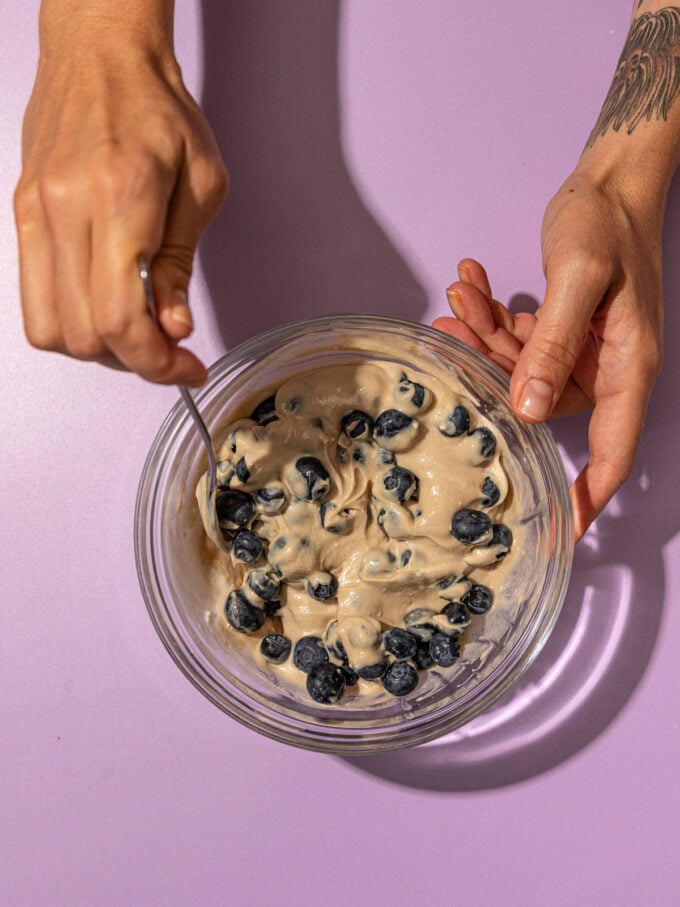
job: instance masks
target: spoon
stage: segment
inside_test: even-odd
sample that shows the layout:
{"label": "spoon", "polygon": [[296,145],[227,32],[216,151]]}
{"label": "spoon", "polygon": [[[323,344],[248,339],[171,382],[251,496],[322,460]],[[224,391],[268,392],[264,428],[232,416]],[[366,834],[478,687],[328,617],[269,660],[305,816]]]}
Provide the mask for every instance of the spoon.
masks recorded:
{"label": "spoon", "polygon": [[[202,479],[199,484],[204,486],[205,498],[205,508],[200,507],[206,532],[214,543],[224,552],[229,553],[230,549],[220,528],[216,510],[217,488],[217,465],[215,453],[209,433],[192,396],[187,388],[178,385],[179,393],[184,401],[195,424],[208,455],[208,462],[207,485]],[[147,305],[155,326],[162,332],[163,330],[159,322],[156,303],[148,263],[144,256],[139,256],[137,261],[139,274],[143,284]]]}

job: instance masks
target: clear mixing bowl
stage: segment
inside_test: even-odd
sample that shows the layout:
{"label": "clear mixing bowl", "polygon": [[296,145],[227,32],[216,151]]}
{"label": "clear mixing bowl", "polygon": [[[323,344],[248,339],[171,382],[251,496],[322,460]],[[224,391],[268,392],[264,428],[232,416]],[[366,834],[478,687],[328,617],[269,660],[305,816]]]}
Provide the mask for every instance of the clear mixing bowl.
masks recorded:
{"label": "clear mixing bowl", "polygon": [[444,673],[445,682],[421,684],[407,697],[345,698],[333,706],[316,704],[303,690],[283,684],[274,671],[259,667],[224,622],[221,602],[215,602],[205,561],[205,540],[195,495],[196,482],[207,466],[206,454],[184,404],[180,400],[167,416],[150,449],[139,486],[134,527],[138,577],[151,619],[172,658],[193,684],[220,709],[243,724],[271,738],[311,750],[350,754],[373,753],[416,745],[450,732],[483,711],[512,685],[538,655],[556,620],[569,582],[573,551],[573,531],[568,485],[558,453],[548,429],[519,422],[510,410],[507,377],[485,357],[440,331],[398,319],[355,315],[318,318],[271,330],[237,346],[211,367],[207,383],[196,394],[196,401],[214,440],[221,444],[221,430],[247,399],[257,403],[267,391],[300,372],[333,364],[372,361],[398,362],[407,371],[416,357],[430,356],[464,385],[467,394],[504,439],[508,452],[503,461],[515,494],[521,496],[522,551],[514,554],[502,598],[487,614],[474,619],[465,633],[460,659]]}

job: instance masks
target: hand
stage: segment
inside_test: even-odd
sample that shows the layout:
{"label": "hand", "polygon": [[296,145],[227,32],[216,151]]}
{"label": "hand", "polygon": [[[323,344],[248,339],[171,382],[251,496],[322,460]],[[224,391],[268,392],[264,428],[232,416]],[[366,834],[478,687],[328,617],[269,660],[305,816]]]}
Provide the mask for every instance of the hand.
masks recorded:
{"label": "hand", "polygon": [[514,314],[494,299],[482,265],[468,258],[459,264],[459,280],[448,289],[449,302],[458,320],[446,317],[435,320],[435,326],[467,342],[497,363],[511,376],[510,393],[512,406],[519,417],[531,423],[593,407],[589,428],[589,460],[571,488],[577,541],[630,474],[652,388],[660,370],[662,355],[661,253],[661,210],[648,210],[612,184],[602,185],[574,173],[551,201],[544,217],[542,240],[546,288],[545,300],[535,316],[527,313]]}
{"label": "hand", "polygon": [[[33,346],[132,370],[150,381],[198,386],[206,379],[204,364],[177,344],[193,330],[187,295],[194,251],[202,232],[217,211],[226,193],[227,175],[208,124],[184,86],[172,53],[151,45],[133,29],[124,33],[105,27],[86,33],[84,40],[54,41],[41,61],[25,117],[23,136],[23,171],[14,197],[19,243],[22,302],[26,335]],[[136,262],[141,253],[152,263],[152,278],[163,332],[156,329],[148,313]]]}

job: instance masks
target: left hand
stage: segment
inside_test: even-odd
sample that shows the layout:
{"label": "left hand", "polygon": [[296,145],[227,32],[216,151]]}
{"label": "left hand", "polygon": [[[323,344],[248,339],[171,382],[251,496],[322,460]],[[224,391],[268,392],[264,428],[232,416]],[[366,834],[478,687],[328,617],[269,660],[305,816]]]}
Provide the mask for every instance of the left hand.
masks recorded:
{"label": "left hand", "polygon": [[577,541],[630,474],[653,386],[660,370],[662,358],[661,248],[661,210],[647,210],[612,180],[601,183],[585,175],[572,174],[549,204],[543,221],[542,242],[546,287],[545,299],[535,315],[520,313],[515,315],[493,298],[486,272],[478,262],[465,258],[458,267],[459,278],[446,293],[457,318],[443,317],[434,321],[434,326],[463,340],[488,356],[509,374],[511,403],[517,415],[529,423],[593,408],[589,426],[589,459],[571,488]]}

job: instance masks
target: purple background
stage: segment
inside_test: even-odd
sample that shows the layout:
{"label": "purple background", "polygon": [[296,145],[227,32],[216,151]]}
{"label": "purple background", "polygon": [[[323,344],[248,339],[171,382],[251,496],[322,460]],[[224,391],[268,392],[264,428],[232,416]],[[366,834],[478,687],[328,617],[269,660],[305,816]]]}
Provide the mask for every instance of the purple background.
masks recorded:
{"label": "purple background", "polygon": [[[679,840],[680,530],[677,471],[679,358],[671,352],[657,390],[633,476],[577,551],[573,580],[559,624],[538,661],[504,702],[453,737],[403,754],[353,760],[298,751],[263,739],[222,715],[183,678],[156,637],[139,592],[133,557],[132,522],[137,483],[149,445],[177,392],[27,347],[20,324],[11,193],[19,171],[19,125],[35,68],[37,0],[5,0],[0,45],[1,334],[3,341],[0,624],[0,903],[10,905],[221,905],[463,902],[494,905],[675,905]],[[538,235],[544,205],[574,164],[598,112],[626,32],[629,6],[619,0],[560,2],[329,0],[178,3],[178,50],[187,82],[204,101],[232,174],[231,201],[206,238],[193,286],[194,348],[210,362],[236,342],[273,323],[331,310],[392,312],[427,322],[447,310],[444,292],[460,257],[474,254],[487,264],[498,297],[527,307],[543,293]],[[680,341],[680,181],[672,187],[665,233],[668,349]],[[576,418],[553,426],[570,470],[584,461],[584,421]]]}

